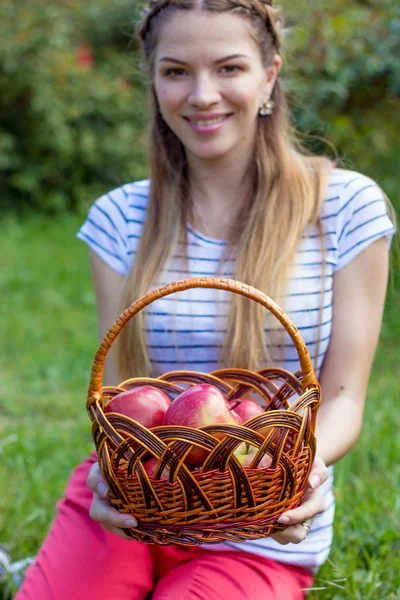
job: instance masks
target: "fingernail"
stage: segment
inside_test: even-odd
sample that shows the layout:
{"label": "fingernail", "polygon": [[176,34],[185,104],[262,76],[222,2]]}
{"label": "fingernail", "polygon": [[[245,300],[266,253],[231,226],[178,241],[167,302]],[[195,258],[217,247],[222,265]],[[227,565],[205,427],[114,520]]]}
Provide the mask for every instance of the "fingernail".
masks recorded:
{"label": "fingernail", "polygon": [[125,527],[129,528],[134,527],[136,527],[138,523],[137,522],[136,520],[132,518],[133,519],[127,519],[125,522]]}
{"label": "fingernail", "polygon": [[108,487],[104,482],[103,484],[102,482],[97,485],[97,490],[100,495],[105,496],[108,494]]}
{"label": "fingernail", "polygon": [[321,481],[319,477],[320,476],[314,475],[310,478],[309,482],[312,489],[315,489],[320,485]]}
{"label": "fingernail", "polygon": [[290,522],[290,518],[288,516],[284,515],[281,515],[277,521],[279,523],[286,524]]}

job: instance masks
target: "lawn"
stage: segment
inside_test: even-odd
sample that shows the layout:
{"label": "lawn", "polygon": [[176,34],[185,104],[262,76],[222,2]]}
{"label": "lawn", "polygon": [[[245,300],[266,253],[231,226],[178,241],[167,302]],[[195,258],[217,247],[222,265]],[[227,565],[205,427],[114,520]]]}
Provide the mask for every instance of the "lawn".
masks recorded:
{"label": "lawn", "polygon": [[[53,218],[31,217],[21,223],[13,218],[5,219],[2,237],[2,268],[0,272],[1,311],[0,332],[0,366],[1,380],[0,403],[0,542],[6,544],[15,561],[35,554],[55,513],[55,502],[61,495],[72,468],[82,460],[92,448],[90,425],[85,409],[86,390],[92,361],[97,345],[95,305],[88,264],[86,246],[73,237],[83,217],[70,216]],[[400,477],[400,413],[399,409],[400,317],[398,293],[393,289],[389,294],[380,344],[370,383],[363,433],[356,447],[336,468],[336,487],[337,505],[334,546],[329,561],[320,571],[315,582],[316,590],[309,595],[310,600],[369,600],[400,599],[400,500],[398,492]],[[9,594],[5,588],[0,592],[0,599],[8,600]]]}

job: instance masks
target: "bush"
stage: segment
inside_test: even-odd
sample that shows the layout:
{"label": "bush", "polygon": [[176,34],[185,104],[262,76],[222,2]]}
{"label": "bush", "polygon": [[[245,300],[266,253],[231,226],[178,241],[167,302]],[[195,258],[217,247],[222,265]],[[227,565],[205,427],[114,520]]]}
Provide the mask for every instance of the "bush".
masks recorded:
{"label": "bush", "polygon": [[133,30],[133,12],[126,2],[114,3],[111,10],[105,1],[49,3],[45,0],[38,0],[33,4],[4,2],[0,4],[0,19],[6,32],[0,39],[1,70],[0,75],[0,166],[4,203],[9,206],[30,207],[41,210],[58,211],[75,207],[104,188],[144,174],[145,104],[143,100],[143,82],[138,74],[134,46],[129,49],[129,36],[123,32]]}
{"label": "bush", "polygon": [[400,48],[400,10],[397,1],[391,0],[350,1],[346,0],[313,0],[288,5],[289,29],[287,37],[288,87],[297,126],[304,134],[309,134],[308,145],[317,151],[330,150],[320,142],[320,138],[325,137],[332,143],[345,163],[378,178],[395,201],[400,201],[396,179],[397,163],[398,132],[393,125],[393,116],[400,112],[400,63],[398,59]]}
{"label": "bush", "polygon": [[[87,0],[84,4],[73,0],[37,0],[33,3],[4,1],[0,5],[0,18],[3,34],[0,38],[0,174],[4,207],[55,212],[87,205],[99,194],[125,181],[146,177],[146,86],[139,68],[140,55],[131,39],[138,13],[137,1],[117,0],[111,4],[103,0]],[[330,147],[320,140],[327,137],[346,164],[376,177],[396,203],[398,194],[395,178],[398,158],[395,154],[397,139],[392,116],[399,114],[400,64],[398,60],[400,33],[400,13],[395,0],[299,0],[295,3],[281,0],[288,25],[285,77],[296,124],[303,134],[307,145],[314,150],[333,153]]]}

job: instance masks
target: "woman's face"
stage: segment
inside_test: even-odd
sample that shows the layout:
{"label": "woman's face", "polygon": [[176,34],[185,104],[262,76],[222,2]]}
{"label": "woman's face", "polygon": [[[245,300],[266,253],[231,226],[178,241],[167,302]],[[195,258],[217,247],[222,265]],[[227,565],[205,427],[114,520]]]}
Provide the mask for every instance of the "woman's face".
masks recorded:
{"label": "woman's face", "polygon": [[253,148],[260,104],[270,97],[281,63],[278,55],[270,67],[264,67],[258,45],[251,35],[251,27],[248,21],[239,15],[214,13],[203,11],[182,11],[173,15],[161,28],[154,61],[154,87],[163,119],[184,145],[188,157],[206,160],[231,157],[237,160],[247,159]]}

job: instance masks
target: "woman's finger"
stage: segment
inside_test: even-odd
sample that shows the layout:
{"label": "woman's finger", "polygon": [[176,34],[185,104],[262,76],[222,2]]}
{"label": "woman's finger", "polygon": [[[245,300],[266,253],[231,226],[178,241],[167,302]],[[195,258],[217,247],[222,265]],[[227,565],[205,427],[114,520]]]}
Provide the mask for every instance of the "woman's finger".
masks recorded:
{"label": "woman's finger", "polygon": [[281,533],[277,533],[270,536],[280,544],[282,545],[286,545],[290,542],[288,540],[283,537]]}
{"label": "woman's finger", "polygon": [[308,489],[316,489],[326,481],[329,475],[328,469],[321,457],[316,456],[311,469],[307,484],[308,484]]}
{"label": "woman's finger", "polygon": [[122,529],[113,527],[109,527],[104,525],[103,526],[104,529],[113,533],[129,541],[132,541],[132,538],[126,535],[124,531]]}
{"label": "woman's finger", "polygon": [[296,508],[288,511],[284,513],[279,517],[278,522],[288,525],[300,524],[303,523],[309,519],[313,519],[318,514],[324,512],[326,505],[325,499],[318,489],[303,497],[301,504]]}
{"label": "woman's finger", "polygon": [[92,504],[90,510],[90,515],[92,519],[101,523],[105,528],[117,528],[119,529],[135,527],[138,525],[137,520],[129,515],[122,514],[110,505],[108,500],[100,497],[94,492]]}
{"label": "woman's finger", "polygon": [[99,463],[95,462],[91,467],[87,479],[87,485],[91,490],[97,494],[102,497],[106,497],[108,494],[108,487],[100,469]]}
{"label": "woman's finger", "polygon": [[137,520],[131,516],[122,514],[110,505],[108,498],[108,487],[101,472],[98,461],[91,466],[87,480],[88,487],[94,492],[89,514],[93,520],[100,522],[103,528],[116,534],[124,539],[131,540],[125,533],[123,529],[137,526]]}
{"label": "woman's finger", "polygon": [[297,544],[302,542],[307,537],[309,530],[312,523],[313,519],[309,519],[303,523],[292,525],[277,533],[272,536],[276,541],[282,545],[287,545],[285,544],[292,543]]}

